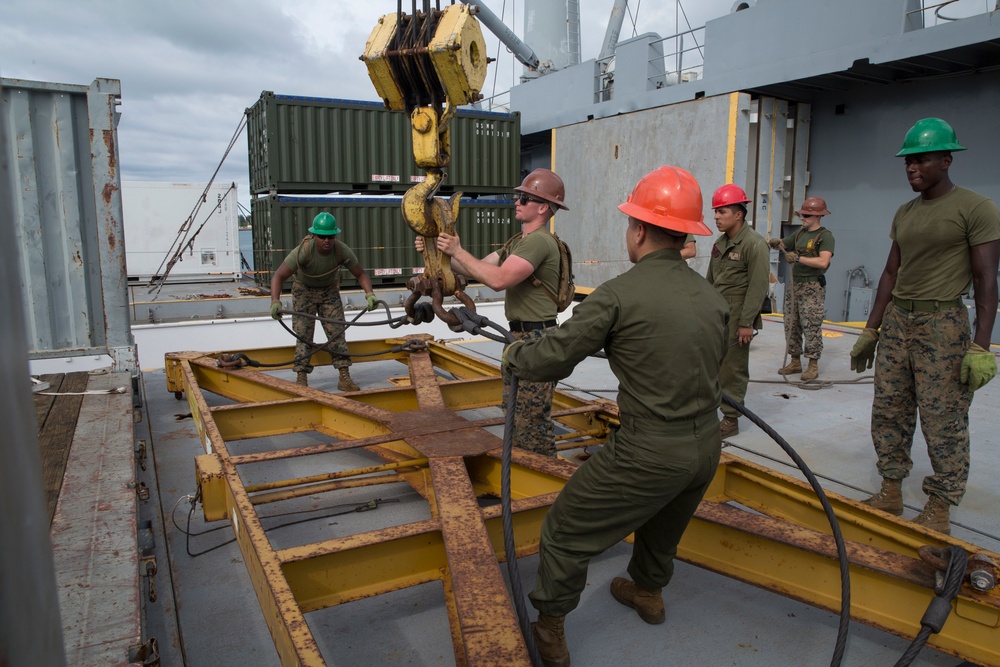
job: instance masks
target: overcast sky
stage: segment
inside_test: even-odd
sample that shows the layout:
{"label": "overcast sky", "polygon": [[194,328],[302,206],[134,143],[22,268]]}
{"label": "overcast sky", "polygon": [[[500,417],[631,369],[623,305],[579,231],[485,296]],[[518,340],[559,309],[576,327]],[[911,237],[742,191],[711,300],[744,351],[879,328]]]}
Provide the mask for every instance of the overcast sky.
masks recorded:
{"label": "overcast sky", "polygon": [[[364,64],[358,59],[379,16],[397,11],[395,0],[316,2],[308,0],[167,0],[156,2],[144,0],[1,0],[0,5],[0,75],[7,78],[87,85],[99,76],[121,80],[122,93],[119,145],[123,180],[205,183],[210,179],[245,111],[266,89],[280,94],[367,100],[376,98]],[[676,32],[674,0],[633,0],[620,39],[649,31],[665,36]],[[613,0],[581,0],[582,56],[584,60],[598,56]],[[246,137],[244,133],[225,162],[216,182],[237,181],[241,203],[249,204]],[[490,66],[484,95],[508,90],[522,69],[502,47],[498,62]],[[730,11],[734,0],[682,0],[681,6],[695,28]],[[524,0],[484,0],[522,38]],[[490,57],[498,56],[498,40],[484,28]],[[681,15],[681,30],[687,27]]]}

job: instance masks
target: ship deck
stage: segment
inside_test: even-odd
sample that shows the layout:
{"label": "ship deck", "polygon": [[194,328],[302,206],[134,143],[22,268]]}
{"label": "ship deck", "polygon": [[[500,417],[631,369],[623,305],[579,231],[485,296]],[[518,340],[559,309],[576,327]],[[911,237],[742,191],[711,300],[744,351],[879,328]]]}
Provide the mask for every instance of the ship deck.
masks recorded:
{"label": "ship deck", "polygon": [[[188,515],[196,489],[194,457],[204,452],[188,407],[167,390],[164,370],[145,370],[140,385],[142,408],[136,411],[135,440],[146,444],[146,469],[137,469],[137,482],[149,488],[149,499],[138,501],[137,525],[148,529],[158,560],[155,602],[148,599],[148,581],[142,580],[144,637],[157,636],[162,665],[278,665],[278,657],[229,522],[203,523],[200,508]],[[680,561],[665,595],[667,622],[660,626],[647,626],[608,594],[610,579],[624,574],[631,546],[621,543],[593,561],[579,608],[567,618],[567,635],[574,666],[690,664],[755,666],[827,664],[835,646],[837,615]],[[774,371],[781,365],[784,343],[780,316],[769,316],[753,344],[747,407],[768,422],[799,452],[827,490],[857,500],[876,490],[879,482],[868,428],[872,393],[870,380],[850,372],[847,356],[859,329],[831,324],[825,327],[820,380],[834,382],[814,391],[784,382]],[[455,662],[442,585],[433,582],[310,613],[305,617],[329,665],[384,664],[437,665]],[[283,547],[427,518],[427,502],[405,484],[344,491],[335,509],[315,498],[304,499],[294,514],[275,515],[268,525],[271,537]],[[994,479],[1000,458],[996,443],[1000,382],[994,382],[976,394],[970,414],[972,462],[968,493],[953,515],[953,536],[989,550],[1000,551],[1000,493]],[[910,641],[854,622],[843,665],[860,666],[894,664]],[[725,441],[724,451],[801,479],[802,475],[767,435],[742,418],[741,432]],[[560,388],[585,398],[615,398],[615,381],[605,360],[588,358]],[[912,518],[924,504],[919,480],[931,470],[919,429],[914,444],[914,471],[904,485],[905,518]],[[388,386],[401,373],[398,362],[356,363],[351,373],[363,389]],[[456,336],[453,344],[481,359],[499,364],[501,345],[490,340]],[[282,470],[259,470],[260,479],[310,474],[313,458],[282,461]],[[363,451],[329,453],[329,464],[338,468],[371,465],[381,461]],[[926,647],[913,665],[954,667],[962,661]],[[312,387],[336,394],[336,373],[321,366],[310,377]],[[534,585],[537,556],[518,559],[525,591]],[[285,437],[282,447],[312,444],[321,435],[311,432]],[[561,456],[578,463],[580,450],[567,450]],[[290,369],[272,373],[293,380]],[[482,416],[498,415],[498,409],[486,408]],[[179,346],[190,350],[192,337]]]}

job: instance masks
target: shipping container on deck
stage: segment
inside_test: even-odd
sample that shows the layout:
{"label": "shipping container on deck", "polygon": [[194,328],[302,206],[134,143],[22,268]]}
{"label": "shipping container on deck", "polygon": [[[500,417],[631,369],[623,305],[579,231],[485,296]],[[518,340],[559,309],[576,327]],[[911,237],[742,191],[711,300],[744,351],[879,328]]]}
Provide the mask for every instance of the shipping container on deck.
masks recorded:
{"label": "shipping container on deck", "polygon": [[[171,269],[167,281],[172,282],[236,281],[242,277],[238,231],[237,190],[235,183],[214,184],[206,191],[205,183],[134,182],[122,182],[122,194],[128,278],[130,283],[144,283],[162,275],[183,226],[188,230],[183,238],[194,237]],[[203,195],[205,199],[193,219],[189,218]]]}
{"label": "shipping container on deck", "polygon": [[[414,233],[404,222],[400,208],[401,196],[351,197],[314,197],[274,195],[252,200],[252,210],[255,280],[260,287],[269,287],[272,273],[284,258],[305,236],[313,218],[320,212],[327,211],[334,215],[342,232],[337,238],[353,250],[372,281],[373,287],[402,286],[415,274],[422,272],[423,260],[414,248]],[[475,256],[481,257],[501,248],[507,239],[519,230],[519,225],[514,218],[514,206],[512,198],[499,197],[463,198],[455,227],[464,247]],[[358,288],[357,280],[345,269],[341,276],[341,286],[348,289]]]}
{"label": "shipping container on deck", "polygon": [[[381,102],[357,101],[281,95],[265,90],[258,101],[247,110],[250,187],[253,195],[286,194],[368,193],[373,194],[402,193],[424,178],[424,172],[414,164],[409,117],[404,113],[386,109]],[[451,125],[451,163],[439,192],[449,194],[460,191],[469,196],[488,194],[507,194],[520,183],[520,115],[460,108]]]}

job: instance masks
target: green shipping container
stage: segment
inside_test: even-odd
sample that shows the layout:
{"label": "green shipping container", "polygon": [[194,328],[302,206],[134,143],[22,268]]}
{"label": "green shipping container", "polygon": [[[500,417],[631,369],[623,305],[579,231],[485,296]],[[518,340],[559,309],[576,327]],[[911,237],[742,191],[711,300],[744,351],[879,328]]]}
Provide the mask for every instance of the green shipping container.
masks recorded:
{"label": "green shipping container", "polygon": [[[273,195],[252,200],[253,250],[256,283],[262,287],[269,287],[272,273],[285,257],[305,237],[313,219],[318,213],[326,211],[334,215],[342,232],[337,238],[354,251],[375,287],[402,286],[414,275],[422,272],[423,260],[414,248],[414,233],[402,218],[400,196],[352,197],[309,197]],[[463,198],[456,227],[463,246],[477,257],[482,257],[500,248],[520,227],[516,221],[513,200],[508,197],[474,199]],[[358,288],[358,282],[348,270],[341,271],[341,286],[347,289]],[[284,288],[290,289],[290,281]]]}
{"label": "green shipping container", "polygon": [[[373,194],[402,193],[425,176],[414,164],[409,118],[405,113],[387,110],[382,103],[279,95],[264,90],[258,102],[246,110],[251,193],[257,195],[282,194],[368,193]],[[469,196],[488,194],[507,194],[520,183],[520,115],[461,109],[451,123],[451,162],[440,192],[445,195],[460,191]]]}

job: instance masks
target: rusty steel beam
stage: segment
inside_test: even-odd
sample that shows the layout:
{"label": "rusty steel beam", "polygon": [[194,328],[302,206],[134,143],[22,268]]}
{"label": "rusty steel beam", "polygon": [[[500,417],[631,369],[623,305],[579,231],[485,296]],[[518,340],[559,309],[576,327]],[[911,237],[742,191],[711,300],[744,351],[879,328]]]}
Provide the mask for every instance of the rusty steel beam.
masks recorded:
{"label": "rusty steel beam", "polygon": [[[408,380],[394,387],[333,395],[248,369],[219,368],[218,354],[184,353],[168,356],[168,389],[185,393],[207,454],[196,459],[206,520],[229,518],[283,665],[324,664],[303,614],[409,586],[440,582],[457,665],[530,664],[499,568],[505,558],[499,506],[479,507],[479,498],[499,497],[501,440],[484,429],[502,423],[502,417],[468,420],[455,411],[500,405],[499,369],[446,345],[418,337],[423,343],[406,352],[388,352],[406,339],[367,342],[357,347],[399,362],[408,369]],[[719,470],[679,547],[680,559],[831,611],[839,609],[839,566],[828,522],[811,488],[795,479],[725,454]],[[829,493],[846,541],[852,577],[852,618],[902,636],[913,636],[932,593],[935,572],[916,555],[920,545],[954,545],[1000,562],[999,556]],[[272,548],[254,505],[375,483],[406,483],[426,499],[430,519],[279,550]],[[517,556],[536,554],[542,520],[576,465],[516,449],[512,455],[511,486]],[[942,632],[931,637],[927,645],[988,667],[1000,667],[1000,592],[975,592],[965,585]],[[383,464],[345,470],[330,469],[329,459],[309,477],[245,487],[238,467],[360,448],[377,457]],[[607,401],[587,401],[558,391],[552,417],[568,428],[566,447],[602,441],[618,420],[617,406]],[[226,443],[261,437],[272,437],[277,445],[267,452],[233,455]],[[328,443],[291,448],[279,443],[282,435],[312,430],[332,438]],[[204,391],[231,399],[235,404],[209,408]]]}

